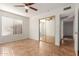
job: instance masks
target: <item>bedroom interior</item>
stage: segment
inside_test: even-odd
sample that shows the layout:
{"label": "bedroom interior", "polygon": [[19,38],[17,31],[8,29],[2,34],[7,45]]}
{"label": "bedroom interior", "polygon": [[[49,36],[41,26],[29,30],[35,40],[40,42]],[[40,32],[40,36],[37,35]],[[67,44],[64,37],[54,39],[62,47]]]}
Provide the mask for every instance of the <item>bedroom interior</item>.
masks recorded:
{"label": "bedroom interior", "polygon": [[1,7],[0,10],[0,56],[77,56],[78,54],[78,19],[79,21],[78,17],[79,7],[78,9],[79,4],[76,5],[72,3],[54,3],[56,4],[52,3],[1,3],[0,6]]}

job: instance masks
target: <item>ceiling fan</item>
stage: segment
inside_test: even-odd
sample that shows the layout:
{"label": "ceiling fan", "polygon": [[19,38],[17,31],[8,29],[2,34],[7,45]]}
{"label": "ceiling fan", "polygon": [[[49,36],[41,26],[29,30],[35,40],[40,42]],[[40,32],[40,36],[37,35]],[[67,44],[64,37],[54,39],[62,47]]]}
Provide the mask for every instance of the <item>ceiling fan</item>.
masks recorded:
{"label": "ceiling fan", "polygon": [[24,7],[26,12],[28,12],[29,9],[31,9],[35,11],[39,10],[31,6],[32,5],[36,3],[24,3],[21,5],[15,5],[15,7]]}

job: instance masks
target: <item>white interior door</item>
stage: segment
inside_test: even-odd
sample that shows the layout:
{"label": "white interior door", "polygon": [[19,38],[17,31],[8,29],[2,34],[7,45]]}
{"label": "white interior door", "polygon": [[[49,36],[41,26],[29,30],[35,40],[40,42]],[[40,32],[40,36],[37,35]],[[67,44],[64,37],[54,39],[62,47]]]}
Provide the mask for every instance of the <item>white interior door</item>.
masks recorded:
{"label": "white interior door", "polygon": [[74,30],[73,36],[74,40],[74,46],[75,54],[78,55],[78,15],[79,17],[78,12],[78,8],[75,8],[75,13],[74,26],[73,28]]}

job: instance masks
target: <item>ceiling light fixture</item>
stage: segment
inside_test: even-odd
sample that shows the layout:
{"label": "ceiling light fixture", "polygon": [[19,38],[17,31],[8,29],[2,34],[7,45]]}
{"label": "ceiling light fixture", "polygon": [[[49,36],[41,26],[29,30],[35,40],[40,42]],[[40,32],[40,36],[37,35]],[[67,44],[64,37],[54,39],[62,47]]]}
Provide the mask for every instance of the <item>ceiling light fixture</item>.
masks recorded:
{"label": "ceiling light fixture", "polygon": [[29,9],[29,7],[25,6],[25,9]]}

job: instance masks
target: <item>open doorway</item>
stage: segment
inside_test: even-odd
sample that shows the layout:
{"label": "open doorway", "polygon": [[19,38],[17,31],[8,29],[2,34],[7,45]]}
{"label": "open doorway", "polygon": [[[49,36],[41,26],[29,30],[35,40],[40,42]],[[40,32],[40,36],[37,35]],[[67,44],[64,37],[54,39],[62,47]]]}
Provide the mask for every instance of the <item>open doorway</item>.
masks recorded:
{"label": "open doorway", "polygon": [[60,41],[61,45],[60,46],[64,48],[68,51],[73,55],[75,55],[74,44],[73,31],[74,33],[73,27],[74,29],[74,18],[75,20],[74,16],[74,12],[70,12],[68,13],[63,13],[60,18],[61,20],[61,43]]}
{"label": "open doorway", "polygon": [[50,16],[52,17],[48,17],[41,19],[40,20],[40,41],[46,42],[49,43],[54,43],[55,35],[55,25],[54,16]]}

